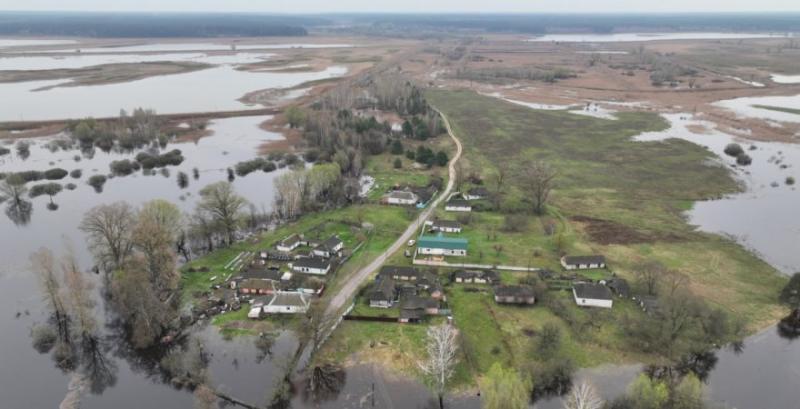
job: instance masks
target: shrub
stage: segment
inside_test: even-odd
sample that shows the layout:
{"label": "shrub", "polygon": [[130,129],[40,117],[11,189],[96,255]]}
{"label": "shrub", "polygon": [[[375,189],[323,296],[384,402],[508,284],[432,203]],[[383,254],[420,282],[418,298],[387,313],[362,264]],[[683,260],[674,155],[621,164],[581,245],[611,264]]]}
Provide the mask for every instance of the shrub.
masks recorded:
{"label": "shrub", "polygon": [[795,178],[791,176],[790,176],[786,178],[785,183],[790,186],[795,184]]}
{"label": "shrub", "polygon": [[740,153],[736,158],[736,162],[738,165],[745,166],[750,165],[752,162],[752,158],[748,155],[745,153]]}
{"label": "shrub", "polygon": [[307,149],[303,154],[303,159],[307,162],[308,162],[312,163],[317,161],[318,160],[320,155],[319,150],[315,149]]}
{"label": "shrub", "polygon": [[57,335],[55,330],[49,325],[45,324],[41,324],[31,328],[31,337],[33,346],[36,351],[40,353],[48,353],[53,347],[57,340]]}
{"label": "shrub", "polygon": [[23,172],[18,172],[14,174],[20,178],[24,183],[30,182],[37,181],[44,179],[44,173],[40,171],[21,171]]}
{"label": "shrub", "polygon": [[262,158],[256,158],[254,159],[237,163],[234,168],[237,176],[243,177],[255,171],[260,170],[264,170],[265,166],[269,163],[271,163]]}
{"label": "shrub", "polygon": [[189,178],[187,174],[183,172],[179,172],[177,175],[177,180],[178,186],[182,189],[186,188],[188,186],[189,182]]}
{"label": "shrub", "polygon": [[181,151],[176,149],[163,154],[157,155],[145,152],[138,153],[135,160],[139,162],[144,169],[150,169],[158,167],[164,167],[170,165],[175,166],[179,165],[183,162],[184,158]]}
{"label": "shrub", "polygon": [[734,143],[730,143],[732,144],[729,144],[725,147],[724,152],[728,155],[733,157],[737,157],[742,154],[744,153],[744,151],[740,144]]}
{"label": "shrub", "polygon": [[115,175],[122,176],[126,176],[131,174],[136,171],[138,171],[141,167],[139,163],[127,159],[123,159],[125,160],[113,161],[109,165],[111,172]]}
{"label": "shrub", "polygon": [[393,166],[396,169],[401,169],[402,167],[402,161],[400,158],[396,158],[394,161]]}
{"label": "shrub", "polygon": [[395,139],[392,144],[391,149],[391,154],[396,155],[400,155],[404,153],[404,149],[402,143],[399,139]]}
{"label": "shrub", "polygon": [[95,189],[98,193],[101,192],[103,187],[107,180],[107,177],[104,175],[93,175],[88,179],[87,183]]}
{"label": "shrub", "polygon": [[69,190],[75,190],[77,187],[77,185],[73,183],[67,183],[65,186],[66,189]]}
{"label": "shrub", "polygon": [[276,170],[277,168],[276,164],[274,162],[270,161],[266,161],[262,169],[263,172],[271,172]]}
{"label": "shrub", "polygon": [[48,170],[44,172],[44,177],[49,180],[58,180],[62,179],[68,175],[68,171],[64,169],[58,168],[54,168]]}
{"label": "shrub", "polygon": [[43,195],[54,196],[62,191],[62,187],[60,184],[53,182],[50,183],[38,184],[31,187],[29,191],[29,197],[34,198]]}
{"label": "shrub", "polygon": [[0,156],[3,156],[9,154],[11,151],[9,149],[2,147],[0,147]]}
{"label": "shrub", "polygon": [[507,214],[504,218],[503,230],[509,232],[521,232],[527,230],[528,226],[528,218],[523,214]]}
{"label": "shrub", "polygon": [[73,179],[78,179],[82,177],[82,170],[80,169],[75,169],[70,172],[70,177],[75,178]]}

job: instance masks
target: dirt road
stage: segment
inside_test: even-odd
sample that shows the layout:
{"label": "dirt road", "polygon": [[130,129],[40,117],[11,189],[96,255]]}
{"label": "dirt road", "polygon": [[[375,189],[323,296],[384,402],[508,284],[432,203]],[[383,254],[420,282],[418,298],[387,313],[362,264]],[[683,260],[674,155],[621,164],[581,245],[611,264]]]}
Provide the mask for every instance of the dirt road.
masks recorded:
{"label": "dirt road", "polygon": [[456,162],[460,159],[462,152],[462,146],[460,141],[454,134],[447,117],[438,110],[434,108],[443,119],[447,132],[456,144],[457,151],[449,163],[449,178],[446,187],[432,204],[428,206],[408,227],[398,239],[387,249],[366,266],[355,272],[347,281],[341,289],[339,293],[332,297],[326,310],[326,314],[333,315],[340,314],[342,309],[353,296],[364,281],[375,271],[393,254],[405,246],[408,241],[413,238],[420,227],[438,205],[449,196],[453,189],[456,178]]}

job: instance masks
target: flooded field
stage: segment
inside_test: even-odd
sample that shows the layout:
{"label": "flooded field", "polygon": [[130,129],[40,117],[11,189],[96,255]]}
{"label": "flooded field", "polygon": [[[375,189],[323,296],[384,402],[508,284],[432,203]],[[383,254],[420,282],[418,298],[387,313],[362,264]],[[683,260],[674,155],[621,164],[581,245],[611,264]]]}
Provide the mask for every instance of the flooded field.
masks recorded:
{"label": "flooded field", "polygon": [[[190,211],[196,203],[197,193],[203,186],[227,179],[226,167],[255,157],[258,146],[264,142],[283,138],[277,134],[261,130],[258,126],[267,117],[241,117],[214,121],[209,127],[215,134],[195,142],[168,144],[167,149],[180,149],[186,159],[181,165],[168,168],[168,178],[157,171],[151,176],[143,176],[141,171],[129,176],[108,179],[101,194],[85,183],[91,174],[108,174],[110,161],[136,156],[132,154],[95,152],[91,157],[74,150],[52,152],[46,148],[47,138],[32,140],[31,156],[23,160],[15,152],[0,158],[0,172],[5,172],[60,167],[68,170],[83,169],[81,179],[66,178],[61,182],[77,184],[75,191],[65,190],[54,198],[59,207],[55,212],[47,209],[48,197],[32,198],[33,207],[28,224],[16,224],[4,214],[0,215],[0,231],[4,238],[0,253],[3,262],[0,266],[0,337],[0,368],[20,368],[12,371],[0,370],[0,383],[3,387],[4,404],[8,407],[55,407],[65,395],[69,378],[56,369],[48,355],[40,355],[30,346],[29,329],[43,318],[38,286],[28,267],[30,253],[44,246],[61,253],[67,242],[71,244],[83,268],[88,269],[93,263],[84,243],[84,235],[77,228],[84,213],[93,206],[124,200],[135,206],[153,199],[164,199],[177,204],[183,211]],[[130,359],[111,356],[116,366],[116,385],[110,385],[101,396],[90,398],[84,407],[92,408],[156,406],[171,402],[167,407],[187,407],[191,405],[191,395],[151,379],[143,368],[131,367]],[[210,341],[208,346],[215,357],[212,367],[212,379],[238,392],[240,387],[254,387],[253,383],[222,373],[233,357],[254,352],[221,340],[216,329],[201,332]],[[270,210],[272,203],[272,180],[286,170],[279,170],[271,173],[257,172],[233,181],[236,190],[260,210]],[[199,179],[190,178],[189,187],[180,189],[175,178],[179,170],[190,175],[195,167],[199,172]],[[242,376],[251,376],[258,369],[247,365],[248,359],[240,358]],[[34,384],[39,385],[34,395],[27,387]],[[256,393],[241,392],[249,397]],[[76,153],[81,159],[75,162]]]}
{"label": "flooded field", "polygon": [[774,96],[752,97],[745,97],[720,101],[714,103],[714,105],[730,110],[740,117],[745,118],[751,117],[783,122],[800,122],[800,113],[792,112],[790,110],[800,110],[800,95],[792,96]]}
{"label": "flooded field", "polygon": [[[39,53],[43,52],[52,53],[75,53],[79,51],[81,54],[86,53],[147,53],[162,52],[185,51],[219,51],[242,50],[281,49],[306,48],[310,49],[325,48],[348,48],[354,46],[349,44],[320,44],[306,43],[272,44],[267,43],[261,44],[246,43],[242,44],[236,41],[232,41],[225,43],[155,43],[135,45],[112,45],[101,47],[73,48],[62,48],[49,50],[44,50],[26,51],[30,53]],[[29,45],[52,45],[47,43],[42,44],[16,44],[20,46]],[[57,45],[66,43],[54,43]]]}
{"label": "flooded field", "polygon": [[122,108],[129,111],[138,107],[144,107],[156,110],[160,114],[238,110],[260,107],[238,101],[248,92],[266,89],[281,89],[296,86],[309,81],[339,77],[348,72],[344,66],[332,66],[318,72],[307,72],[291,73],[238,71],[232,65],[220,65],[212,68],[181,74],[152,77],[136,81],[121,83],[73,87],[61,87],[38,91],[42,88],[60,84],[65,80],[38,81],[0,84],[0,95],[4,96],[0,106],[0,121],[24,121],[116,116]]}

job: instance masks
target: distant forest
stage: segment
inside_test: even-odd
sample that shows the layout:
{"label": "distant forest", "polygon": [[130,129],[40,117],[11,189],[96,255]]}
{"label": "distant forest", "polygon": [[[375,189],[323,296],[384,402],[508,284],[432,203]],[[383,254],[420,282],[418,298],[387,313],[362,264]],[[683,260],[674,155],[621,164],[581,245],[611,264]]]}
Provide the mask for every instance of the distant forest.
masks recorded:
{"label": "distant forest", "polygon": [[414,36],[439,35],[457,31],[484,32],[502,32],[536,34],[577,32],[592,33],[631,32],[719,31],[800,32],[800,13],[695,13],[673,14],[352,14],[282,15],[251,13],[88,13],[0,12],[0,35],[111,37],[214,37],[305,36],[309,29],[350,34]]}
{"label": "distant forest", "polygon": [[111,38],[138,37],[219,37],[306,36],[307,32],[304,26],[313,26],[324,21],[317,18],[294,16],[280,16],[257,14],[189,14],[167,13],[152,14],[138,13],[19,13],[6,12],[0,14],[0,35],[39,36],[69,36]]}
{"label": "distant forest", "polygon": [[754,31],[777,32],[800,32],[800,13],[683,13],[679,14],[480,14],[383,14],[339,15],[341,19],[352,23],[353,27],[360,27],[360,31],[391,31],[397,28],[418,27],[427,31],[471,30],[493,32],[511,32],[537,34],[574,32],[607,33],[629,31],[655,32],[692,31]]}

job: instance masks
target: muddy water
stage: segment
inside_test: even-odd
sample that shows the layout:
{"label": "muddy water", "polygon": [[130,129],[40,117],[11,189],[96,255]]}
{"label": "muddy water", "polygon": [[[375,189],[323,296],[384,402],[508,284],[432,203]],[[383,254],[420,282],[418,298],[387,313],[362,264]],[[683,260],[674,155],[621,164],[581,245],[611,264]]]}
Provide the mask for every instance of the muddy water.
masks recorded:
{"label": "muddy water", "polygon": [[[727,109],[735,113],[737,116],[745,118],[749,117],[781,122],[800,122],[800,114],[773,110],[758,107],[758,105],[800,110],[800,95],[792,96],[776,96],[754,97],[745,97],[715,102],[714,105]],[[774,126],[780,126],[778,123]]]}
{"label": "muddy water", "polygon": [[[302,43],[272,44],[268,43],[258,44],[251,43],[243,44],[234,41],[225,43],[153,43],[133,45],[111,45],[100,47],[92,47],[82,48],[77,44],[75,48],[47,49],[39,49],[32,51],[26,51],[29,53],[75,53],[79,49],[81,54],[86,53],[140,53],[186,51],[218,51],[241,50],[282,49],[288,49],[305,48],[309,49],[326,48],[349,48],[354,46],[350,44],[326,44]],[[47,43],[41,44],[19,44],[22,45],[52,45]],[[53,45],[64,44],[66,43],[56,43]],[[2,42],[0,42],[0,47],[2,47]]]}

